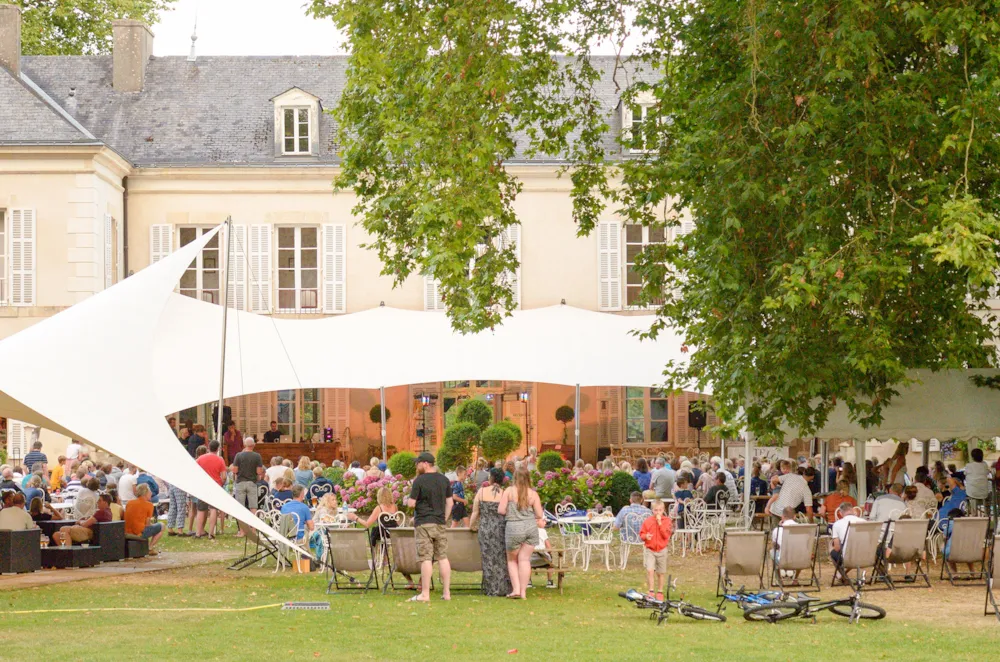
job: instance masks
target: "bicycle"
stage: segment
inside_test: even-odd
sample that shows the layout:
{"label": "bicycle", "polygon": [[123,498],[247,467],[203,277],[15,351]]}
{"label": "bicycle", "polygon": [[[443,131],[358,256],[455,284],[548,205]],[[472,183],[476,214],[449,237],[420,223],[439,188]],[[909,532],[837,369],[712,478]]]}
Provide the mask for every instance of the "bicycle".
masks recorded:
{"label": "bicycle", "polygon": [[761,591],[753,593],[747,591],[742,586],[737,592],[724,594],[716,612],[721,612],[727,602],[735,602],[743,611],[745,620],[756,622],[764,622],[775,623],[779,621],[800,616],[803,607],[798,601],[787,601],[787,595],[777,591]]}
{"label": "bicycle", "polygon": [[720,622],[726,622],[726,616],[720,613],[711,611],[681,600],[671,600],[670,591],[673,583],[668,579],[667,592],[663,601],[652,599],[646,595],[634,589],[619,593],[619,596],[636,605],[637,608],[654,610],[649,619],[657,621],[658,626],[668,619],[671,612],[675,612],[683,616],[697,620]]}

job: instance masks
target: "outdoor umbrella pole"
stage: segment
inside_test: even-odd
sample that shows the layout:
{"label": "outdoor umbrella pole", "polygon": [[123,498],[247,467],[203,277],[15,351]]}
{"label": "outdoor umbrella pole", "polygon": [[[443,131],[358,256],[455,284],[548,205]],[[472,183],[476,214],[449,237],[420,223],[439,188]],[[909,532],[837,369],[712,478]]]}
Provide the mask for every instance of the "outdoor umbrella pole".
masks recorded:
{"label": "outdoor umbrella pole", "polygon": [[382,460],[387,462],[387,449],[386,426],[385,392],[384,385],[380,389],[380,404],[381,426],[381,436]]}
{"label": "outdoor umbrella pole", "polygon": [[580,398],[580,386],[578,382],[575,388],[575,398],[574,433],[575,447],[574,462],[580,458]]}
{"label": "outdoor umbrella pole", "polygon": [[224,228],[226,239],[226,247],[221,264],[223,273],[221,298],[222,308],[222,319],[219,393],[216,424],[217,439],[224,456],[226,451],[223,444],[224,416],[224,392],[227,327],[229,268],[229,256],[231,245],[231,216],[225,221]]}
{"label": "outdoor umbrella pole", "polygon": [[746,518],[745,527],[749,531],[752,525],[755,508],[755,503],[751,502],[751,496],[752,454],[753,444],[752,433],[747,431],[745,437],[745,445],[744,454],[745,458],[744,467],[744,483],[743,487]]}

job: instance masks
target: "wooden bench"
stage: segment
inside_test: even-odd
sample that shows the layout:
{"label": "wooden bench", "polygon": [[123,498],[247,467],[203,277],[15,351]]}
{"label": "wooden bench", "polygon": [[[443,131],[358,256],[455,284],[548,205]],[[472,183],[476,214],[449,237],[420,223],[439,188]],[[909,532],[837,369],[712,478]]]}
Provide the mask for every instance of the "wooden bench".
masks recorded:
{"label": "wooden bench", "polygon": [[565,566],[565,562],[566,556],[571,550],[553,547],[552,549],[546,551],[551,554],[555,563],[548,566],[540,566],[531,569],[534,570],[553,570],[557,576],[557,587],[561,595],[562,593],[564,575],[572,571]]}

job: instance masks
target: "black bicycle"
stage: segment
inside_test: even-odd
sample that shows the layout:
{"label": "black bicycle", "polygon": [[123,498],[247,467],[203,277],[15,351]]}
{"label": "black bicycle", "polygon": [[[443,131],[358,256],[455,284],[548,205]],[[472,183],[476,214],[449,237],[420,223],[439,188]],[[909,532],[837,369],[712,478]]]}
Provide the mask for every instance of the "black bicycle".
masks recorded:
{"label": "black bicycle", "polygon": [[790,594],[773,591],[747,592],[741,587],[738,591],[725,594],[719,606],[719,612],[727,602],[734,602],[743,608],[745,620],[768,622],[772,623],[793,618],[812,618],[815,622],[817,614],[825,610],[849,619],[852,624],[860,620],[880,620],[886,616],[885,610],[878,606],[863,602],[861,590],[864,584],[864,575],[851,583],[853,594],[846,598],[825,601],[820,598],[801,592]]}
{"label": "black bicycle", "polygon": [[734,602],[743,610],[744,618],[750,621],[775,623],[779,621],[800,616],[803,605],[796,601],[789,600],[787,595],[778,591],[770,591],[748,592],[743,586],[739,590],[725,593],[716,611],[721,612],[727,602]]}
{"label": "black bicycle", "polygon": [[651,598],[637,590],[631,589],[625,592],[620,592],[619,596],[636,605],[637,609],[651,609],[650,620],[656,620],[658,625],[668,619],[671,612],[675,612],[683,616],[697,620],[720,622],[726,622],[725,615],[705,609],[682,600],[671,600],[670,595],[670,585],[668,581],[667,592],[663,601]]}

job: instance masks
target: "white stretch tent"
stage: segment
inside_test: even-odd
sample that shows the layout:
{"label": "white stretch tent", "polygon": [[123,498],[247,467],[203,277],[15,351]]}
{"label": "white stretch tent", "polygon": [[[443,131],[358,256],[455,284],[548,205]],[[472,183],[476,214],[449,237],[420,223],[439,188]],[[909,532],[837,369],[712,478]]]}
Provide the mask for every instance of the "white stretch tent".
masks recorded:
{"label": "white stretch tent", "polygon": [[[270,536],[281,538],[230,497],[195,464],[167,427],[164,416],[187,407],[217,400],[223,308],[174,293],[177,281],[205,244],[218,232],[218,228],[120,283],[0,343],[0,414],[81,439],[148,470]],[[290,388],[373,388],[414,383],[470,379],[521,380],[584,386],[605,385],[658,386],[667,361],[684,362],[680,338],[664,331],[655,342],[639,340],[631,331],[649,328],[653,316],[617,316],[560,306],[516,312],[494,331],[464,336],[453,332],[445,314],[381,308],[349,315],[311,320],[286,320],[230,311],[227,332],[225,397]],[[430,354],[435,361],[416,360]]]}

